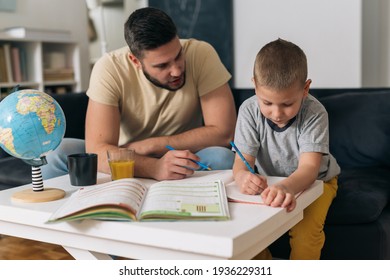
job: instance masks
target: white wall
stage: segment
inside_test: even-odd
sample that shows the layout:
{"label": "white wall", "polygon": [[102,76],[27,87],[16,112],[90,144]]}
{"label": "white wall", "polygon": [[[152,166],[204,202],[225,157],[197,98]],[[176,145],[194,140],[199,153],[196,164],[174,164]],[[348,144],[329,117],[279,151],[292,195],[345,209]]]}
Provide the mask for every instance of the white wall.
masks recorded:
{"label": "white wall", "polygon": [[[236,87],[243,88],[253,87],[250,81],[252,74],[252,68],[255,56],[260,48],[270,41],[280,37],[290,40],[297,44],[305,51],[308,58],[310,77],[313,81],[312,87],[381,87],[390,86],[390,0],[290,0],[233,0],[234,26],[234,55],[235,71],[233,79]],[[125,45],[123,37],[123,23],[131,12],[138,8],[147,6],[148,0],[124,0],[124,12],[110,15],[106,20],[114,24],[109,29],[108,50]],[[101,55],[98,43],[95,51],[91,51],[92,57],[97,58]]]}
{"label": "white wall", "polygon": [[294,42],[304,50],[308,58],[309,78],[313,79],[312,87],[362,87],[362,5],[360,0],[329,0],[325,1],[319,0],[296,0],[292,1],[280,0],[269,1],[265,0],[233,0],[234,22],[234,44],[235,68],[234,85],[238,88],[253,88],[251,81],[254,60],[257,53],[263,45],[279,37]]}
{"label": "white wall", "polygon": [[381,86],[390,86],[390,18],[389,20],[390,12],[390,1],[386,0],[371,0],[369,1],[363,1],[363,70],[362,77],[364,86],[372,87]]}
{"label": "white wall", "polygon": [[[235,86],[242,88],[252,87],[251,80],[254,58],[261,46],[270,41],[280,37],[290,40],[298,44],[306,53],[308,57],[310,77],[313,81],[313,87],[329,87],[390,86],[390,1],[386,0],[284,0],[233,0],[234,24]],[[97,59],[101,54],[100,42],[94,42],[90,49],[87,34],[87,8],[84,0],[17,0],[16,12],[0,12],[0,29],[12,26],[31,26],[29,27],[71,30],[73,39],[79,43],[82,60],[82,89],[88,88],[90,59]],[[137,8],[147,6],[147,0],[123,0],[123,6],[110,14],[105,18],[108,23],[107,34],[107,49],[111,50],[126,44],[123,38],[123,23],[131,12]]]}
{"label": "white wall", "polygon": [[85,2],[80,0],[33,0],[17,0],[17,4],[15,12],[0,12],[0,29],[15,26],[23,26],[35,28],[45,28],[55,30],[70,30],[72,39],[77,42],[80,48],[81,63],[81,86],[84,91],[87,88],[89,79],[89,47],[87,35],[87,11]]}
{"label": "white wall", "polygon": [[124,38],[124,24],[130,14],[136,9],[147,6],[147,0],[124,0],[122,1],[117,1],[117,4],[103,5],[89,10],[89,17],[93,20],[96,30],[98,36],[97,40],[90,43],[90,60],[92,64],[106,51],[110,51],[127,45]]}
{"label": "white wall", "polygon": [[105,6],[106,5],[99,6],[93,9],[89,10],[89,15],[94,25],[97,35],[97,39],[91,42],[90,43],[90,60],[93,64],[104,52],[113,50],[122,46],[124,46],[125,42],[123,37],[123,33],[124,13],[123,3],[118,3],[120,4]]}

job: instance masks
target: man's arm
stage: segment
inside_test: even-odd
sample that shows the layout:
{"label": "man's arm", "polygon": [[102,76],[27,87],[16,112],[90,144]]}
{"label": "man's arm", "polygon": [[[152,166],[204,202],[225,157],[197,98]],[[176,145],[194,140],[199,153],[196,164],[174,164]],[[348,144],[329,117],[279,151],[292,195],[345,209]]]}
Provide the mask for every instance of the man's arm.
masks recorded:
{"label": "man's arm", "polygon": [[98,154],[98,171],[106,173],[110,173],[109,165],[108,164],[106,151],[109,149],[118,148],[120,115],[118,108],[114,106],[106,105],[96,102],[89,98],[89,100],[86,117],[85,134],[85,139],[86,151]]}
{"label": "man's arm", "polygon": [[[106,173],[110,173],[106,151],[109,149],[118,148],[120,120],[120,114],[118,108],[114,106],[106,105],[96,102],[90,99],[88,106],[86,118],[86,151],[98,154],[98,171]],[[161,159],[139,155],[137,154],[135,160],[135,177],[142,177],[153,178],[157,180],[174,179],[181,179],[191,174],[195,171],[184,167],[189,167],[195,169],[199,166],[189,159],[200,160],[197,156],[188,151],[173,151],[163,156]]]}
{"label": "man's arm", "polygon": [[236,111],[233,97],[228,83],[224,85],[201,97],[200,100],[203,114],[204,126],[199,128],[193,129],[176,135],[151,138],[136,142],[129,143],[127,146],[133,148],[142,155],[155,155],[162,156],[167,152],[166,145],[170,145],[177,150],[189,150],[194,153],[204,148],[211,146],[221,146],[228,147],[231,140],[233,139],[236,120]]}

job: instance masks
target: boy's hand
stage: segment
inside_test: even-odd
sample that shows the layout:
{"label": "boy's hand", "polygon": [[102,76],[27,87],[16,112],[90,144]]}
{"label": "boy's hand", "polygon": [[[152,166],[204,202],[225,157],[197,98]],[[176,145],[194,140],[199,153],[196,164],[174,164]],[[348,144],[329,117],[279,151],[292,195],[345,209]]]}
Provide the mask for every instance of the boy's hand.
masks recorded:
{"label": "boy's hand", "polygon": [[242,170],[238,173],[235,179],[235,180],[238,185],[240,189],[240,192],[244,194],[255,195],[261,194],[263,190],[267,188],[267,182],[266,177],[262,176],[258,174],[252,174],[251,172]]}
{"label": "boy's hand", "polygon": [[261,194],[264,204],[274,207],[281,207],[286,208],[288,212],[292,211],[295,207],[296,205],[296,201],[295,194],[282,184],[278,183],[275,185],[270,186],[264,190]]}

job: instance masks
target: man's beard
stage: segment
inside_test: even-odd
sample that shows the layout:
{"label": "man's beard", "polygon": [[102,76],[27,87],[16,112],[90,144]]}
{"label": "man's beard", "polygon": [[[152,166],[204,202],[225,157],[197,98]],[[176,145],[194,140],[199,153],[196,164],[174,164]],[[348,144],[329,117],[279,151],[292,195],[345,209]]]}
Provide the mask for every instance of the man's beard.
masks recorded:
{"label": "man's beard", "polygon": [[173,88],[166,84],[161,83],[156,79],[155,79],[149,75],[149,73],[144,70],[143,71],[143,72],[146,78],[154,85],[158,87],[166,89],[171,91],[175,91],[180,89],[181,88],[185,85],[186,77],[185,72],[183,72],[183,74],[182,83],[178,86],[174,88]]}

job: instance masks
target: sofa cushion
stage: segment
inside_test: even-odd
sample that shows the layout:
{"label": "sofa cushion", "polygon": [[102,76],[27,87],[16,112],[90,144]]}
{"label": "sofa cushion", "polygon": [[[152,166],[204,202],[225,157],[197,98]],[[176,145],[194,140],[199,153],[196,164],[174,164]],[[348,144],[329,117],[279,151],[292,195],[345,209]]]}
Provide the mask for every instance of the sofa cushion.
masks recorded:
{"label": "sofa cushion", "polygon": [[327,97],[319,98],[320,102],[324,105],[328,112],[329,118],[330,144],[330,151],[335,157],[342,168],[352,168],[359,167],[380,166],[384,165],[390,167],[390,151],[389,147],[390,141],[390,90],[385,91],[373,92],[356,92],[344,93]]}
{"label": "sofa cushion", "polygon": [[7,157],[11,156],[7,153],[0,147],[0,159]]}
{"label": "sofa cushion", "polygon": [[32,182],[31,175],[31,166],[26,163],[20,159],[10,156],[0,160],[0,181],[4,190],[5,186],[12,187],[27,184]]}
{"label": "sofa cushion", "polygon": [[329,210],[328,215],[326,220],[326,224],[349,224],[368,223],[377,220],[390,200],[390,169],[386,167],[372,167],[368,168],[343,169],[339,177],[339,187],[336,198],[334,200]]}
{"label": "sofa cushion", "polygon": [[75,138],[84,139],[85,135],[85,121],[87,105],[89,100],[87,95],[83,91],[78,93],[56,94],[52,95],[54,99],[58,102],[62,109],[65,115],[66,121],[66,131],[64,137],[71,138]]}

